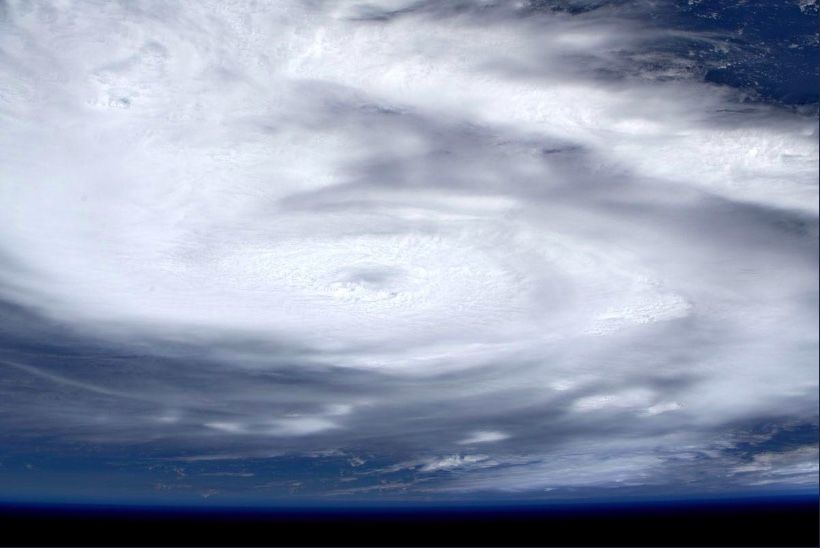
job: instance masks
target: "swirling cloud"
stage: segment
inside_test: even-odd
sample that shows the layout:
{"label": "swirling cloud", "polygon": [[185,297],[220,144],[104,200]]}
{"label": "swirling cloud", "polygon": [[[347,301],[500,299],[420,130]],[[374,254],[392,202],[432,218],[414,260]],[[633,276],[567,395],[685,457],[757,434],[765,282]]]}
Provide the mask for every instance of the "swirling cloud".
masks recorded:
{"label": "swirling cloud", "polygon": [[[768,423],[772,435],[817,423],[817,125],[813,117],[762,104],[744,104],[738,91],[702,83],[688,58],[654,48],[665,30],[645,25],[639,7],[544,9],[533,2],[476,2],[370,2],[6,3],[0,25],[0,205],[0,293],[9,312],[3,326],[4,425],[21,435],[49,433],[68,441],[101,444],[153,443],[169,458],[331,453],[349,459],[384,459],[382,474],[418,474],[421,488],[450,493],[485,489],[539,491],[565,486],[653,485],[677,481],[698,465],[741,485],[814,476],[799,460],[811,450],[791,447],[784,454],[732,455],[750,423]],[[683,43],[716,44],[714,36],[679,31]],[[675,454],[713,455],[675,461]],[[55,407],[52,394],[72,395]]]}

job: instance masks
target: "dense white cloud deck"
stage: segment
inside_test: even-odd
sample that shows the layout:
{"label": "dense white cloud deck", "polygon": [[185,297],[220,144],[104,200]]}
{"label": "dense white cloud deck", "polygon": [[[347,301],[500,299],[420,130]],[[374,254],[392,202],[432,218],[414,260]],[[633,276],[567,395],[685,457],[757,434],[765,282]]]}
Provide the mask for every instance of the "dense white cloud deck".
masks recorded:
{"label": "dense white cloud deck", "polygon": [[[643,482],[664,461],[664,451],[705,450],[718,442],[702,428],[784,413],[796,422],[817,421],[817,120],[758,105],[737,110],[735,93],[678,74],[634,68],[626,52],[639,52],[655,31],[611,13],[573,17],[559,13],[530,13],[525,3],[467,2],[460,11],[413,2],[7,3],[0,38],[0,271],[4,298],[102,340],[155,345],[164,356],[171,341],[219,363],[222,373],[237,376],[223,388],[224,407],[207,400],[185,403],[171,386],[161,397],[133,388],[134,398],[154,402],[144,428],[187,428],[220,447],[213,435],[253,437],[254,448],[296,435],[304,444],[298,450],[366,447],[363,439],[391,438],[378,413],[394,418],[394,426],[407,430],[421,470],[479,470],[450,489]],[[297,348],[312,363],[434,380],[420,380],[401,395],[305,393],[303,401],[250,391],[241,378],[248,370],[278,369],[277,344]],[[542,421],[577,422],[596,442],[554,447]],[[604,413],[622,415],[622,431],[599,432],[591,426]],[[491,457],[459,456],[465,447],[501,448]],[[440,406],[451,414],[439,424],[417,409]],[[451,370],[467,375],[459,386],[433,379]],[[103,371],[86,386],[119,385]],[[47,378],[58,384],[72,378],[71,367]],[[816,483],[816,468],[789,478]],[[779,457],[755,459],[770,472]],[[16,371],[39,371],[39,366],[13,363]],[[393,416],[400,402],[411,417]],[[668,379],[697,378],[690,386]],[[621,74],[603,81],[605,68]]]}

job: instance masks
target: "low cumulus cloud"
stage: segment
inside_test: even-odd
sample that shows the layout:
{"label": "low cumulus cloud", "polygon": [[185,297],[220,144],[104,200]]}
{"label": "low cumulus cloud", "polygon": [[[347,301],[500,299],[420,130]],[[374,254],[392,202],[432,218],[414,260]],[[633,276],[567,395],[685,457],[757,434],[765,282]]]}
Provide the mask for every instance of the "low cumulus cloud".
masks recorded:
{"label": "low cumulus cloud", "polygon": [[[818,396],[818,154],[816,117],[742,100],[741,92],[703,83],[687,56],[650,52],[666,30],[645,25],[640,2],[628,7],[483,1],[386,1],[361,2],[6,2],[0,12],[0,296],[3,300],[0,422],[11,437],[124,447],[142,443],[181,461],[327,453],[358,463],[348,494],[379,490],[358,483],[381,469],[385,484],[413,492],[546,491],[554,488],[673,485],[722,482],[738,486],[817,483],[816,440],[775,451],[765,441],[802,427],[816,432]],[[676,40],[711,47],[712,36],[680,31]],[[752,424],[766,424],[765,435],[748,433]],[[242,470],[236,478],[266,479]]]}

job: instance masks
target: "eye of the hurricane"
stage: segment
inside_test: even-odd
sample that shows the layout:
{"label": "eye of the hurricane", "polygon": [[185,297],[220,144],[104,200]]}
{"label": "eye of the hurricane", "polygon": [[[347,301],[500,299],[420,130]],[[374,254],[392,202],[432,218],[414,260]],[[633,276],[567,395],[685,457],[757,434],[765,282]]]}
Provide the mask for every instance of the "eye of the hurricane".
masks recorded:
{"label": "eye of the hurricane", "polygon": [[424,271],[420,268],[414,268],[412,273],[400,267],[389,265],[377,265],[357,265],[339,270],[336,274],[336,280],[329,283],[327,287],[328,295],[334,299],[345,301],[378,301],[397,298],[413,288],[420,280]]}
{"label": "eye of the hurricane", "polygon": [[259,301],[299,303],[302,321],[310,313],[319,314],[317,319],[328,320],[327,314],[351,314],[350,321],[381,321],[389,317],[392,326],[397,326],[401,317],[447,314],[450,306],[459,303],[464,314],[485,310],[489,307],[503,307],[522,290],[513,273],[464,234],[434,235],[392,235],[362,233],[337,237],[322,236],[278,242],[263,249],[253,247],[233,251],[225,256],[220,266],[220,279],[229,281],[233,288],[254,294],[247,304],[254,307]]}

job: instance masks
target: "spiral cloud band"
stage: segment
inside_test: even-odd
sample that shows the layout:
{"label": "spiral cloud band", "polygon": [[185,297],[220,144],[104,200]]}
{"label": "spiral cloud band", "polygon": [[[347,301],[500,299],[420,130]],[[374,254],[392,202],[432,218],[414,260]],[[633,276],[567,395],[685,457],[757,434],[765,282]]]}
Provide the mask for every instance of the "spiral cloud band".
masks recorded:
{"label": "spiral cloud band", "polygon": [[[643,6],[576,2],[550,10],[535,2],[381,0],[372,2],[84,2],[6,2],[0,6],[0,292],[3,306],[0,390],[6,459],[44,438],[77,452],[141,450],[136,466],[200,476],[195,486],[177,474],[160,482],[172,492],[230,496],[301,491],[333,496],[440,494],[447,497],[487,490],[545,495],[573,489],[727,485],[817,486],[818,156],[816,116],[743,98],[743,91],[702,82],[691,57],[658,48],[672,31],[642,23]],[[254,467],[298,458],[322,462],[345,482],[312,487],[309,479],[276,482]],[[714,51],[728,46],[706,33],[677,30],[671,39]]]}

